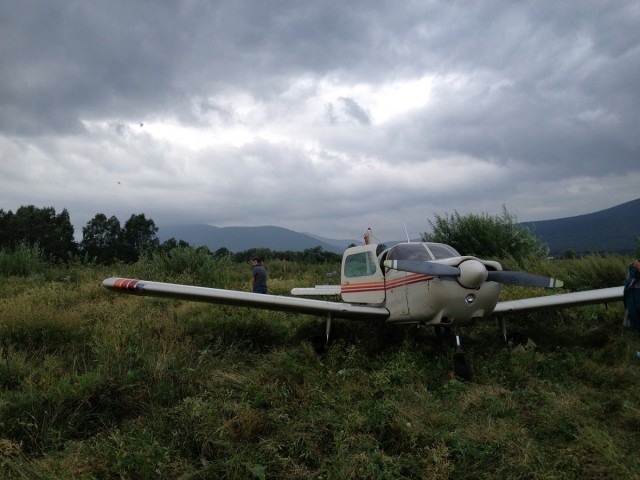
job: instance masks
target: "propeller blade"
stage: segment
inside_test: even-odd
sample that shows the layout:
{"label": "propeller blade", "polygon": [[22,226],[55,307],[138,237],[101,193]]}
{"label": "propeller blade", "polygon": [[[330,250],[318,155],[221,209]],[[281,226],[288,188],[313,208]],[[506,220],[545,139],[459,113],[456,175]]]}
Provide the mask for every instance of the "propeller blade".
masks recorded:
{"label": "propeller blade", "polygon": [[460,268],[447,265],[425,261],[397,260],[385,260],[384,265],[388,268],[406,272],[416,273],[437,276],[460,276]]}
{"label": "propeller blade", "polygon": [[489,271],[488,274],[487,280],[503,284],[509,285],[529,287],[558,288],[563,286],[563,282],[560,280],[540,275],[523,272],[505,271]]}

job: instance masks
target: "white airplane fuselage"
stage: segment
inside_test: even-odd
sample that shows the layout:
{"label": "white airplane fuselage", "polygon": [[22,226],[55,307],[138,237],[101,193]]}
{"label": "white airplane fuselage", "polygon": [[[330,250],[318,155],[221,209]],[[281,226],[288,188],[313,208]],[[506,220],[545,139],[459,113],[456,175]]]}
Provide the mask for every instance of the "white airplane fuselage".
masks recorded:
{"label": "white airplane fuselage", "polygon": [[[466,325],[477,319],[483,318],[491,313],[496,306],[500,292],[501,285],[494,282],[486,282],[477,289],[471,290],[461,286],[454,280],[443,280],[436,277],[423,279],[402,285],[408,279],[389,278],[388,284],[392,288],[385,288],[386,294],[385,306],[391,313],[386,323],[419,323],[433,325],[446,325],[457,326]],[[387,277],[399,277],[403,272],[388,272]]]}
{"label": "white airplane fuselage", "polygon": [[[461,256],[454,250],[442,252],[444,245],[427,243],[399,244],[376,256],[376,244],[348,248],[343,257],[340,290],[343,301],[355,304],[362,304],[387,308],[389,315],[384,323],[397,324],[415,323],[427,325],[462,326],[489,315],[496,306],[501,288],[499,283],[487,281],[478,282],[471,287],[465,287],[456,279],[406,272],[385,268],[382,263],[389,257],[434,261],[461,268],[464,264],[471,267],[482,264],[481,268],[502,269],[498,262],[490,262],[486,265],[475,257]],[[434,255],[435,247],[439,248],[441,253]]]}

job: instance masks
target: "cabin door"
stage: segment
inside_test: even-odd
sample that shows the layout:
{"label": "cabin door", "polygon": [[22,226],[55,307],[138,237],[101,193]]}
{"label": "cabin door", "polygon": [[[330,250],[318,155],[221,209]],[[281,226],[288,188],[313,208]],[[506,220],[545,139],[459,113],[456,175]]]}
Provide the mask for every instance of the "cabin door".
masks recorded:
{"label": "cabin door", "polygon": [[377,245],[365,245],[350,248],[345,251],[342,262],[341,281],[341,294],[343,301],[351,303],[382,304],[385,300],[385,293],[384,276],[381,267],[377,262],[376,249]]}

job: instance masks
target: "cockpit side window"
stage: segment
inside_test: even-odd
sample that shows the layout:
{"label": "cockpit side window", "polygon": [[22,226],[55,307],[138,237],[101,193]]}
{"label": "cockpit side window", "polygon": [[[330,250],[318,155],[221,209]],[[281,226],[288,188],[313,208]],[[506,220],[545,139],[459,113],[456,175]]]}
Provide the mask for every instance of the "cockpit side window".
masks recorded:
{"label": "cockpit side window", "polygon": [[344,275],[351,278],[354,277],[368,276],[376,273],[376,259],[372,252],[362,252],[347,256],[344,267]]}

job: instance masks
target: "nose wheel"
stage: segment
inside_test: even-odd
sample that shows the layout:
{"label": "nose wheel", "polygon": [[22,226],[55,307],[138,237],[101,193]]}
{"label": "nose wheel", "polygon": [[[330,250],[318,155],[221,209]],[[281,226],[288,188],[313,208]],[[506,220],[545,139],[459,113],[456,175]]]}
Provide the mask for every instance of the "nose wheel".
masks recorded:
{"label": "nose wheel", "polygon": [[466,354],[461,347],[461,341],[459,335],[454,334],[452,327],[445,327],[443,332],[441,326],[435,326],[435,332],[437,337],[446,340],[447,345],[450,346],[453,339],[455,344],[453,354],[453,376],[463,380],[471,380],[472,376],[470,363]]}
{"label": "nose wheel", "polygon": [[455,337],[456,345],[453,355],[454,373],[455,376],[463,380],[470,380],[472,376],[471,371],[470,364],[466,354],[461,347],[460,338],[457,334]]}

